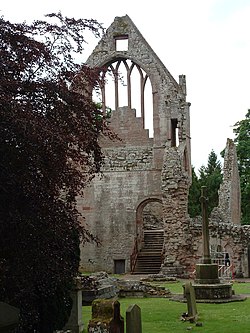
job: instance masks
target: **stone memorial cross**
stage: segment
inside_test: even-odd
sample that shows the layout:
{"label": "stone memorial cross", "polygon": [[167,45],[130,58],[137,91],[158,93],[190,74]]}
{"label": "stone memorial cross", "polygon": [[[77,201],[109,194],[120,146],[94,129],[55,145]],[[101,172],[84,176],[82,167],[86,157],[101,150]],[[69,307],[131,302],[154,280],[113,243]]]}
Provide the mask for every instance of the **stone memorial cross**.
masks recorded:
{"label": "stone memorial cross", "polygon": [[209,247],[209,235],[208,220],[207,203],[206,190],[206,186],[202,186],[201,191],[201,196],[200,201],[201,199],[202,218],[202,228],[203,248],[203,254],[202,263],[205,264],[211,264],[210,250]]}

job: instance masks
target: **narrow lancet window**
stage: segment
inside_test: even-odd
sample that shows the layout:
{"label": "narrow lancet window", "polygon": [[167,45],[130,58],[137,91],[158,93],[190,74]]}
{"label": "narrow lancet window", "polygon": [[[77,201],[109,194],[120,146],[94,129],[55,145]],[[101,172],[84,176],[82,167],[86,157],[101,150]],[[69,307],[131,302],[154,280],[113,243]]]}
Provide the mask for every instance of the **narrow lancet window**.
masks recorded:
{"label": "narrow lancet window", "polygon": [[178,124],[178,120],[174,118],[175,119],[171,119],[171,146],[174,147],[178,147],[179,143],[179,139],[178,126],[177,128]]}

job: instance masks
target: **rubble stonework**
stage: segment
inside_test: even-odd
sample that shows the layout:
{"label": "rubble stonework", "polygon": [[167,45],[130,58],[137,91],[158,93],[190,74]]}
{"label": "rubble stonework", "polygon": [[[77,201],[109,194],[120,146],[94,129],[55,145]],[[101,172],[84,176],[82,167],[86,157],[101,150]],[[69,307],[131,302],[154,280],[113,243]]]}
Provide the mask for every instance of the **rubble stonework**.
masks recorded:
{"label": "rubble stonework", "polygon": [[[249,276],[249,272],[248,251],[250,236],[250,226],[246,226],[236,225],[228,222],[224,223],[220,221],[212,220],[210,218],[209,227],[209,231],[211,248],[212,250],[218,248],[218,246],[228,253],[232,264],[233,275],[237,277],[245,277]],[[202,235],[202,230],[201,221],[197,223],[197,221],[192,221],[189,225],[189,232],[193,240],[193,251],[194,249],[193,257],[194,255],[193,263],[194,267],[201,257]],[[224,256],[221,260],[224,261]]]}
{"label": "rubble stonework", "polygon": [[240,187],[240,180],[237,161],[237,157],[235,145],[231,139],[227,139],[227,143],[225,151],[224,160],[223,177],[223,181],[220,188],[219,193],[219,205],[218,209],[223,213],[225,222],[227,221],[236,224],[240,224],[241,214],[241,208],[240,204],[241,200]]}
{"label": "rubble stonework", "polygon": [[[165,150],[164,162],[162,172],[162,182],[163,204],[163,216],[165,224],[164,228],[165,246],[165,258],[162,269],[161,271],[168,275],[180,276],[183,275],[186,270],[186,255],[184,258],[183,254],[184,253],[188,254],[190,245],[187,241],[186,234],[186,230],[185,226],[188,227],[187,209],[188,195],[188,191],[190,184],[190,179],[187,172],[181,163],[181,159],[177,148],[167,146]],[[179,250],[180,245],[183,252],[183,253]]]}
{"label": "rubble stonework", "polygon": [[[101,137],[100,142],[105,159],[102,175],[96,177],[86,189],[84,197],[78,197],[78,210],[85,217],[86,225],[90,232],[98,238],[99,244],[84,244],[81,254],[81,269],[91,272],[103,270],[112,273],[124,273],[130,271],[130,259],[136,246],[141,247],[144,229],[163,229],[165,241],[161,273],[170,276],[189,277],[194,274],[195,265],[201,257],[202,233],[200,218],[190,219],[187,212],[188,194],[191,178],[190,127],[189,111],[190,103],[186,102],[186,80],[184,75],[179,76],[178,84],[151,48],[128,16],[116,18],[87,61],[90,67],[110,68],[114,73],[122,61],[127,69],[127,79],[128,103],[124,106],[119,104],[119,89],[115,78],[115,107],[110,116],[110,126],[120,139],[113,141]],[[225,155],[224,176],[219,195],[219,207],[213,210],[210,222],[210,245],[217,251],[229,253],[235,275],[249,276],[250,240],[250,229],[246,226],[240,226],[240,199],[239,178],[235,148],[231,140],[228,140]],[[144,125],[144,84],[148,79],[152,88],[153,127],[154,137],[150,139],[148,130]],[[141,116],[136,116],[136,112],[131,103],[131,88],[130,75],[133,68],[137,68],[141,74]],[[128,48],[123,51],[116,50],[116,42],[120,39],[128,39]],[[101,95],[105,96],[105,89]],[[102,102],[105,106],[105,98]]]}
{"label": "rubble stonework", "polygon": [[152,147],[145,147],[133,148],[135,147],[125,149],[123,148],[114,148],[116,149],[109,148],[105,149],[105,158],[104,162],[103,171],[120,171],[139,170],[152,169],[153,157],[153,151]]}

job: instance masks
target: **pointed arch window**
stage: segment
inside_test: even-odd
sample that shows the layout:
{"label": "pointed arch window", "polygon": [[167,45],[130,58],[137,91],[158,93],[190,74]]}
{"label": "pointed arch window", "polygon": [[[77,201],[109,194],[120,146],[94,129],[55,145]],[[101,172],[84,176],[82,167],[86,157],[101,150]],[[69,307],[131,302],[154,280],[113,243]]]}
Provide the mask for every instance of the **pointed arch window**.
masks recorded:
{"label": "pointed arch window", "polygon": [[122,58],[115,61],[107,66],[106,70],[101,73],[99,84],[101,100],[104,112],[108,106],[113,110],[116,110],[120,107],[125,106],[136,109],[136,117],[142,117],[144,128],[148,128],[151,136],[153,136],[153,112],[152,89],[150,80],[146,72],[137,64],[131,60]]}

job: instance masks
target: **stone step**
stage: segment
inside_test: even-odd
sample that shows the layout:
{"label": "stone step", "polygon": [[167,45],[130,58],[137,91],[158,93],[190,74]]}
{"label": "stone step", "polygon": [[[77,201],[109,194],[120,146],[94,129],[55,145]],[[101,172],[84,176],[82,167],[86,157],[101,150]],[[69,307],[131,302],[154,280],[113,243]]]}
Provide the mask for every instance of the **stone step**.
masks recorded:
{"label": "stone step", "polygon": [[142,249],[149,249],[147,248],[152,249],[157,248],[162,249],[163,246],[161,245],[162,246],[159,245],[157,246],[143,246]]}
{"label": "stone step", "polygon": [[141,250],[141,252],[146,251],[154,252],[155,250],[157,253],[157,250],[161,252],[162,248],[162,246],[156,246],[158,247],[154,246],[156,247],[151,246],[153,247],[148,247],[144,246]]}
{"label": "stone step", "polygon": [[144,242],[147,243],[148,242],[152,242],[150,243],[157,241],[161,242],[165,239],[161,238],[163,239],[159,238],[151,238],[151,236],[148,240],[147,238],[145,239],[144,237]]}
{"label": "stone step", "polygon": [[149,239],[151,240],[144,240],[144,244],[156,244],[154,243],[158,244],[162,244],[163,242],[163,240],[157,239],[157,241],[155,240]]}
{"label": "stone step", "polygon": [[146,265],[148,266],[153,265],[151,266],[155,265],[158,265],[162,262],[160,260],[158,261],[137,261],[137,264],[140,265]]}
{"label": "stone step", "polygon": [[136,272],[141,271],[145,271],[149,272],[153,270],[158,270],[160,269],[160,265],[152,267],[150,266],[139,266],[137,270],[136,271]]}
{"label": "stone step", "polygon": [[140,252],[138,253],[136,265],[133,274],[158,274],[160,270],[162,258],[161,257],[164,241],[164,230],[148,230],[144,232],[144,237],[143,246]]}
{"label": "stone step", "polygon": [[155,261],[161,261],[161,256],[152,256],[148,255],[150,256],[141,256],[137,257],[137,260],[140,261],[154,262]]}
{"label": "stone step", "polygon": [[163,243],[163,239],[158,239],[160,238],[155,239],[149,238],[151,239],[146,240],[148,239],[144,239],[144,244],[149,244],[152,243],[150,244],[159,243]]}
{"label": "stone step", "polygon": [[147,266],[143,265],[145,266],[137,266],[136,272],[141,271],[146,271],[148,272],[154,270],[159,270],[161,266],[160,265],[154,266]]}
{"label": "stone step", "polygon": [[138,257],[142,257],[146,256],[149,257],[147,256],[154,257],[161,257],[162,250],[161,249],[157,251],[158,250],[151,251],[147,249],[145,249],[145,250],[138,253]]}
{"label": "stone step", "polygon": [[138,268],[135,272],[134,270],[134,274],[158,274],[160,269],[160,267],[153,268],[151,267],[146,267],[142,268]]}
{"label": "stone step", "polygon": [[145,266],[144,267],[140,266],[138,267],[137,268],[136,272],[142,271],[147,272],[156,271],[158,270],[159,272],[160,266],[151,267]]}
{"label": "stone step", "polygon": [[142,249],[146,249],[151,248],[149,249],[153,248],[152,249],[154,248],[158,248],[162,249],[163,248],[163,244],[158,244],[146,246],[145,243],[143,247],[142,245]]}
{"label": "stone step", "polygon": [[155,270],[139,270],[134,272],[133,274],[150,274],[150,275],[154,274],[158,274],[158,272],[159,274],[158,269],[153,269]]}
{"label": "stone step", "polygon": [[141,248],[144,249],[149,249],[147,248],[152,249],[157,248],[162,249],[162,245],[158,244],[154,244],[156,245],[151,245],[145,246],[145,245]]}
{"label": "stone step", "polygon": [[164,233],[164,230],[162,229],[152,229],[150,230],[144,230],[144,234],[151,233]]}

